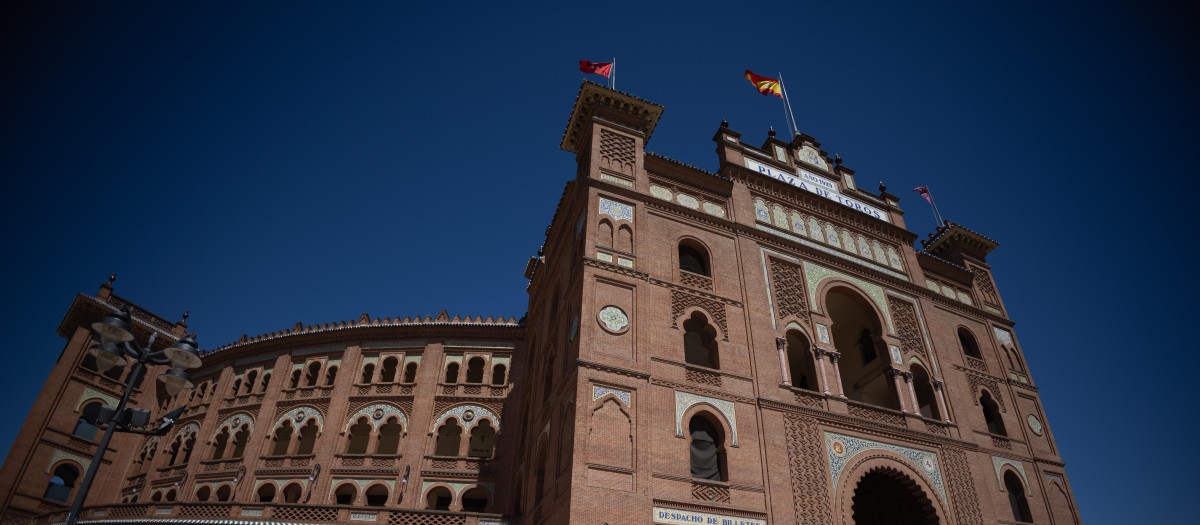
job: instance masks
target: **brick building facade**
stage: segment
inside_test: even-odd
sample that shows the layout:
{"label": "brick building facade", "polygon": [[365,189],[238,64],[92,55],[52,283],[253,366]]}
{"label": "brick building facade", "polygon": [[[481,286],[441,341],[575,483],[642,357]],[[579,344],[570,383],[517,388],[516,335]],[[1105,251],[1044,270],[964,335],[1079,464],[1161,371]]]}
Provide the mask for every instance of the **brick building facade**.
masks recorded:
{"label": "brick building facade", "polygon": [[[172,431],[159,439],[117,434],[91,493],[83,519],[176,522],[229,518],[248,522],[725,524],[1014,523],[1077,524],[1079,519],[1062,462],[1010,320],[985,259],[997,242],[949,221],[913,249],[918,236],[906,229],[896,195],[859,189],[852,170],[830,159],[808,134],[751,146],[723,122],[714,134],[719,169],[710,172],[644,151],[663,107],[586,81],[578,96],[560,147],[577,155],[578,174],[566,185],[541,250],[527,265],[529,308],[524,320],[437,317],[372,319],[306,326],[240,340],[207,352],[193,380],[197,387],[172,398],[150,381],[134,393],[133,406],[155,407],[155,417],[181,405],[189,407]],[[59,328],[67,344],[0,473],[4,523],[53,521],[69,503],[75,481],[95,453],[95,428],[79,420],[92,402],[115,404],[120,379],[89,370],[90,323],[122,306],[131,306],[141,337],[156,331],[163,347],[184,334],[185,324],[170,323],[119,298],[107,284],[96,296],[79,295]]]}

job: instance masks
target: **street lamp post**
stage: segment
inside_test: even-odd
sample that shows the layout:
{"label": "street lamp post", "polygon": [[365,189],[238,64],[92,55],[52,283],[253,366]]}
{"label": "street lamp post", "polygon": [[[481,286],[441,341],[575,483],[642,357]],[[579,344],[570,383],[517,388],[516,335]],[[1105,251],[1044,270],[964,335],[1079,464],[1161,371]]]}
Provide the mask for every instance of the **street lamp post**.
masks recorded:
{"label": "street lamp post", "polygon": [[75,525],[83,505],[114,431],[151,435],[164,435],[183,411],[178,409],[164,416],[163,422],[154,430],[137,430],[149,424],[149,411],[144,409],[127,409],[127,404],[135,383],[147,365],[171,365],[170,369],[157,379],[164,384],[166,392],[173,396],[185,389],[193,388],[186,370],[202,366],[194,333],[188,333],[166,349],[156,352],[152,350],[158,333],[153,331],[144,347],[137,342],[133,334],[130,310],[126,307],[119,312],[105,317],[91,325],[91,329],[100,340],[100,346],[88,350],[96,360],[98,371],[103,373],[116,366],[125,366],[130,358],[135,364],[125,383],[122,396],[116,408],[103,407],[97,422],[106,424],[105,431],[80,486],[66,519],[66,525]]}

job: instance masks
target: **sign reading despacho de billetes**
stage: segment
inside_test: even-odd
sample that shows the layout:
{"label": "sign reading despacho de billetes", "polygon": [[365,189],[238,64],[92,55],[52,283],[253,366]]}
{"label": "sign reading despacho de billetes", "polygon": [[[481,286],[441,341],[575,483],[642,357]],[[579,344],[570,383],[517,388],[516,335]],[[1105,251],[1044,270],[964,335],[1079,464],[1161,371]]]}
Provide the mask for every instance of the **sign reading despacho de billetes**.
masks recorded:
{"label": "sign reading despacho de billetes", "polygon": [[692,511],[655,506],[652,510],[653,523],[665,525],[766,525],[766,520],[750,518]]}
{"label": "sign reading despacho de billetes", "polygon": [[847,196],[841,195],[838,191],[838,185],[832,180],[799,169],[799,175],[768,166],[749,158],[744,158],[745,164],[747,168],[760,174],[786,183],[793,186],[843,205],[848,208],[885,222],[890,222],[886,211]]}

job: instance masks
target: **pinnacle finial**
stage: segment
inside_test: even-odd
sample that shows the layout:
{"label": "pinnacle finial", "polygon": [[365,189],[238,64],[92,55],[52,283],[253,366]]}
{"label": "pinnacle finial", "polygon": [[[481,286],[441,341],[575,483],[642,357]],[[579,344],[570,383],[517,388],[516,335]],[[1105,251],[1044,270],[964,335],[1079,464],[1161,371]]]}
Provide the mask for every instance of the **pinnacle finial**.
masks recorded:
{"label": "pinnacle finial", "polygon": [[775,137],[776,135],[776,133],[772,126],[769,127],[769,131],[768,133],[769,137]]}
{"label": "pinnacle finial", "polygon": [[882,192],[886,192],[886,185],[882,182],[884,181],[880,181],[879,184],[879,190],[882,194]]}
{"label": "pinnacle finial", "polygon": [[722,128],[727,128],[730,126],[729,125],[728,121],[724,118],[722,118],[721,124],[720,124]]}

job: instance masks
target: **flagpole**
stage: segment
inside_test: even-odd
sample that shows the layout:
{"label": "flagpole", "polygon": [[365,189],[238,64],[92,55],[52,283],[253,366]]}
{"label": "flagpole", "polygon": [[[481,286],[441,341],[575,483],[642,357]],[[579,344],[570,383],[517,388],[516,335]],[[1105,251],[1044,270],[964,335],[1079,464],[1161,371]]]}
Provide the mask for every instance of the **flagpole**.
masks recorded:
{"label": "flagpole", "polygon": [[925,186],[930,199],[930,203],[934,211],[938,226],[942,226],[944,222],[935,201],[932,196],[932,193],[928,185]]}
{"label": "flagpole", "polygon": [[798,132],[794,117],[784,82],[781,73],[777,73],[779,78],[780,86],[783,96],[783,100],[785,107],[785,119],[791,130],[791,137],[789,137],[789,141],[794,140]]}
{"label": "flagpole", "polygon": [[615,90],[615,76],[616,60],[614,55],[613,60],[612,69],[610,72],[610,89]]}

